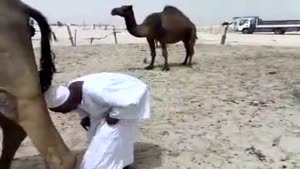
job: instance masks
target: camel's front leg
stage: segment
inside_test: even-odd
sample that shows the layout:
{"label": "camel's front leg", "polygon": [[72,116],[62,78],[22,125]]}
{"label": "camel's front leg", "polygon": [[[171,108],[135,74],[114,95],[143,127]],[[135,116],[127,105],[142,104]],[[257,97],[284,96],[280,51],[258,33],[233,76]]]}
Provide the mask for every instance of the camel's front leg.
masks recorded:
{"label": "camel's front leg", "polygon": [[10,167],[15,154],[23,140],[25,139],[26,135],[25,131],[18,125],[13,121],[7,118],[0,113],[0,125],[2,129],[3,133],[2,152],[2,154],[0,160],[0,169],[9,169]]}
{"label": "camel's front leg", "polygon": [[163,56],[165,60],[164,65],[162,69],[162,71],[169,71],[170,69],[168,63],[168,53],[166,43],[161,43],[162,53]]}
{"label": "camel's front leg", "polygon": [[16,123],[17,117],[17,100],[15,96],[9,93],[5,90],[1,88],[0,89],[0,125],[2,129],[3,133],[2,150],[2,152],[0,160],[0,169],[9,169],[10,167],[15,154],[21,143],[24,139],[26,135],[25,131]]}
{"label": "camel's front leg", "polygon": [[28,135],[31,139],[33,143],[41,154],[44,159],[48,164],[50,169],[71,169],[75,168],[76,159],[74,154],[72,154],[63,141],[50,118],[48,110],[46,109],[46,105],[44,100],[41,95],[33,97],[25,98],[19,98],[18,103],[18,118],[20,125],[24,128]]}
{"label": "camel's front leg", "polygon": [[149,66],[145,67],[146,70],[150,70],[154,68],[155,57],[156,57],[155,43],[154,39],[147,38],[147,41],[149,45],[151,54],[151,64],[150,62]]}

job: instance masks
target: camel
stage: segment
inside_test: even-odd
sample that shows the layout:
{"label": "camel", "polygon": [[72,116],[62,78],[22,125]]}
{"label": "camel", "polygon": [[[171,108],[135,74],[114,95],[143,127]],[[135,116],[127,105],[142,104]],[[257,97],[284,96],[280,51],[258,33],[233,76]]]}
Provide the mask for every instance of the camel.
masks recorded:
{"label": "camel", "polygon": [[[62,138],[56,129],[50,117],[43,95],[43,93],[50,87],[55,69],[50,47],[51,29],[45,17],[38,11],[30,7],[18,0],[0,0],[0,23],[1,27],[0,32],[0,56],[1,60],[0,73],[0,123],[3,133],[3,147],[0,162],[0,169],[9,169],[11,165],[14,156],[21,143],[25,138],[28,135],[44,160],[48,169],[71,169],[75,168],[76,162],[76,157],[68,148],[65,144]],[[35,60],[31,39],[28,21],[30,17],[34,18],[41,29],[41,50],[40,69],[39,72]]]}
{"label": "camel", "polygon": [[159,41],[161,45],[162,50],[162,54],[164,58],[165,62],[162,70],[167,71],[170,69],[168,63],[168,57],[167,44],[178,43],[176,42],[183,41],[186,51],[186,56],[183,65],[191,65],[193,54],[194,56],[194,47],[197,37],[197,32],[196,27],[189,18],[184,15],[180,10],[175,7],[171,6],[165,6],[163,11],[150,14],[145,19],[140,25],[137,25],[132,5],[125,5],[120,7],[112,9],[111,15],[115,16],[119,16],[124,18],[128,32],[132,35],[139,38],[146,37],[148,43],[150,48],[152,60],[149,66],[145,67],[146,71],[154,68],[154,63],[156,55],[155,46],[155,40]]}

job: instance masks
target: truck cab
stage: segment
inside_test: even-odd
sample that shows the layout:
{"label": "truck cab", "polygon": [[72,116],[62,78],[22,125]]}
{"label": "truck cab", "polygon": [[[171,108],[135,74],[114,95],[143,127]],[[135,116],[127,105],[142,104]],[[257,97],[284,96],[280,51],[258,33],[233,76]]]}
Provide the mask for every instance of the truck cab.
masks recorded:
{"label": "truck cab", "polygon": [[244,34],[250,34],[254,32],[256,27],[257,21],[258,19],[254,17],[244,17],[246,18],[241,18],[239,22],[237,27],[237,31],[242,32]]}

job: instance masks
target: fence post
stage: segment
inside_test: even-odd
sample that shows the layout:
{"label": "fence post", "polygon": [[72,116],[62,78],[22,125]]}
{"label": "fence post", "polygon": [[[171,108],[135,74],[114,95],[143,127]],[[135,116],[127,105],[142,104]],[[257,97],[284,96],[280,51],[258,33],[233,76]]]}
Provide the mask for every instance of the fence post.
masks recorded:
{"label": "fence post", "polygon": [[77,46],[77,29],[75,29],[74,42],[74,46]]}
{"label": "fence post", "polygon": [[226,40],[226,37],[229,25],[226,25],[225,27],[224,34],[222,36],[221,41],[221,45],[224,45]]}
{"label": "fence post", "polygon": [[67,25],[68,35],[69,33],[69,38],[71,42],[71,45],[74,46],[75,46],[74,43],[72,36],[71,30],[69,25]]}
{"label": "fence post", "polygon": [[115,44],[118,44],[117,35],[116,28],[115,30],[115,25],[113,25],[113,33],[115,41]]}

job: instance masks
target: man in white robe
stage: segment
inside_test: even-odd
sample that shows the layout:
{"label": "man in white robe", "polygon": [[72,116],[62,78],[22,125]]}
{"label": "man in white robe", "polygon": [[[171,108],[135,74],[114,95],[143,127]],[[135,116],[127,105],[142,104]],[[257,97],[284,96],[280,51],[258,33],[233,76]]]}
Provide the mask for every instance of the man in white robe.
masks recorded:
{"label": "man in white robe", "polygon": [[67,87],[54,85],[45,92],[45,98],[48,108],[54,112],[67,113],[73,111],[79,112],[82,119],[81,124],[88,132],[89,147],[85,153],[81,165],[81,169],[122,169],[127,167],[133,163],[134,159],[134,144],[138,128],[138,120],[150,118],[150,93],[146,84],[137,78],[128,75],[117,73],[105,73],[99,73],[87,75],[76,79],[68,83]]}

